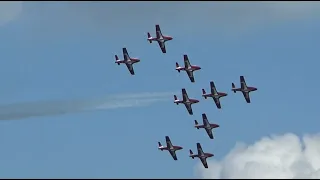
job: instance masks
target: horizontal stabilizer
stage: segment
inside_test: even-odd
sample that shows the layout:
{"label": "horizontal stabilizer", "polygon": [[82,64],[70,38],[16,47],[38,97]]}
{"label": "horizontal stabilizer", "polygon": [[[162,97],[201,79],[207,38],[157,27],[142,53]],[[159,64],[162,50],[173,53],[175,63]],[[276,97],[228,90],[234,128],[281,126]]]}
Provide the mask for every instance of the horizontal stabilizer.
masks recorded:
{"label": "horizontal stabilizer", "polygon": [[[235,87],[235,84],[233,82],[232,84],[232,89],[236,88]],[[235,92],[237,91],[233,90],[234,93],[237,93]]]}
{"label": "horizontal stabilizer", "polygon": [[[176,68],[179,68],[179,65],[176,61]],[[177,70],[180,74],[180,70],[178,69]]]}
{"label": "horizontal stabilizer", "polygon": [[198,130],[200,128],[196,126],[199,124],[198,123],[197,120],[194,120],[195,124],[195,126]]}
{"label": "horizontal stabilizer", "polygon": [[[178,100],[177,96],[175,95],[174,94],[174,99],[175,101]],[[178,105],[178,102],[175,103]]]}
{"label": "horizontal stabilizer", "polygon": [[[205,95],[206,93],[205,89],[202,89],[202,94]],[[202,96],[206,99],[207,99],[207,96]]]}
{"label": "horizontal stabilizer", "polygon": [[152,38],[149,32],[147,33],[148,35],[148,39],[149,43],[152,43],[152,40],[149,39]]}
{"label": "horizontal stabilizer", "polygon": [[116,64],[120,65],[120,63],[116,61],[119,61],[119,59],[117,55],[115,55],[116,62],[114,63],[118,63]]}
{"label": "horizontal stabilizer", "polygon": [[191,156],[193,160],[194,158],[193,153],[191,149],[189,150],[190,156],[190,158]]}

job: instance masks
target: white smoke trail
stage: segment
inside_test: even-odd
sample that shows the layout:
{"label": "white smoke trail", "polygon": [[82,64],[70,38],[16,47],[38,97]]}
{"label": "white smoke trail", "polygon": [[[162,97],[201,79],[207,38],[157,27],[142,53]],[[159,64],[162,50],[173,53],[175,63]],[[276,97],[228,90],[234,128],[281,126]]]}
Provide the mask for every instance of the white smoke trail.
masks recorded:
{"label": "white smoke trail", "polygon": [[103,110],[120,108],[133,107],[137,107],[150,105],[157,102],[169,100],[173,93],[163,92],[165,93],[145,93],[133,94],[125,95],[127,94],[105,97],[101,98],[97,98],[77,100],[46,101],[42,102],[36,102],[18,103],[6,105],[0,105],[0,120],[10,120],[27,118],[32,117],[45,116],[49,116],[86,111]]}

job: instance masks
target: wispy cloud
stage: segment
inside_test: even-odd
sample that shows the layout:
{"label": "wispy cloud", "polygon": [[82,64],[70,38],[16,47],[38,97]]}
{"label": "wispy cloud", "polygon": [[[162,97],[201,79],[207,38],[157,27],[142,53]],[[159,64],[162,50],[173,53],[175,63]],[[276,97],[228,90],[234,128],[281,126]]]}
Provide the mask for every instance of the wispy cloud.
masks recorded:
{"label": "wispy cloud", "polygon": [[259,178],[268,179],[298,179],[296,178],[316,179],[320,179],[320,134],[312,135],[306,135],[301,139],[296,135],[289,133],[284,135],[279,136],[265,137],[252,145],[248,146],[242,143],[238,143],[234,149],[223,159],[221,161],[209,160],[208,159],[209,169],[205,169],[199,165],[197,167],[197,172],[202,178],[217,179],[237,179],[241,178],[255,179]]}
{"label": "wispy cloud", "polygon": [[[48,22],[42,26],[47,26],[49,22],[54,26],[61,28],[74,28],[78,27],[87,28],[91,28],[91,30],[100,30],[103,32],[117,32],[123,28],[125,32],[128,27],[136,27],[132,30],[138,30],[142,32],[150,30],[150,25],[157,23],[163,24],[164,26],[171,27],[182,29],[185,31],[212,31],[212,29],[229,29],[233,31],[237,31],[244,28],[251,28],[262,23],[264,26],[271,25],[275,22],[286,20],[295,20],[301,18],[320,17],[320,2],[76,2],[60,2],[65,4],[65,6],[46,6],[42,3],[41,8],[48,8],[54,16],[47,14]],[[57,14],[60,20],[54,20]]]}
{"label": "wispy cloud", "polygon": [[96,98],[77,100],[69,100],[51,101],[35,102],[19,103],[7,105],[0,105],[0,120],[7,120],[22,119],[31,117],[46,116],[50,116],[71,113],[87,111],[104,110],[121,108],[132,107],[136,107],[147,106],[157,102],[171,100],[173,93],[167,92],[161,93],[147,93],[127,94],[118,95]]}
{"label": "wispy cloud", "polygon": [[17,18],[22,11],[22,2],[20,1],[8,2],[10,1],[2,1],[4,2],[0,2],[0,26],[5,24]]}

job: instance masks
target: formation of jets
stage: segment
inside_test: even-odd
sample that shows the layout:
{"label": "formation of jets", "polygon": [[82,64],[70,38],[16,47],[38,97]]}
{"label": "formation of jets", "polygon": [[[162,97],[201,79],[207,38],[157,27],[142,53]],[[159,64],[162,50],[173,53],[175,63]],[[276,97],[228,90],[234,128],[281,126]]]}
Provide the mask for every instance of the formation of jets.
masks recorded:
{"label": "formation of jets", "polygon": [[[178,62],[176,62],[176,69],[180,74],[181,70],[186,72],[191,82],[194,83],[195,81],[194,75],[194,71],[201,70],[201,67],[196,65],[191,65],[187,54],[183,55],[184,63],[184,67],[179,66]],[[171,36],[166,36],[162,34],[161,30],[159,25],[155,25],[156,31],[156,37],[152,37],[149,32],[147,33],[148,37],[147,39],[151,44],[153,41],[157,41],[162,52],[162,53],[166,53],[166,49],[165,42],[169,41],[173,39]],[[210,93],[206,93],[205,89],[202,89],[202,97],[206,98],[211,97],[219,110],[221,107],[220,98],[227,96],[229,94],[222,92],[218,92],[216,87],[213,81],[210,81]],[[189,98],[189,97],[185,88],[182,88],[181,92],[182,94],[182,98],[180,101],[175,94],[174,97],[174,103],[178,105],[180,104],[184,104],[189,114],[189,115],[193,115],[192,104],[200,103],[198,99]],[[202,115],[203,124],[199,124],[197,120],[194,120],[194,127],[198,129],[203,128],[207,134],[210,139],[214,139],[213,133],[213,129],[221,127],[218,124],[210,123],[205,112]],[[119,66],[122,63],[126,65],[131,75],[135,75],[133,64],[140,62],[140,59],[136,58],[131,58],[128,53],[126,48],[123,48],[123,60],[120,60],[116,54],[115,56],[116,62]],[[240,76],[240,88],[236,88],[233,82],[231,92],[232,90],[235,94],[237,91],[241,91],[247,103],[251,103],[249,93],[258,90],[254,87],[247,86],[245,81],[244,76]],[[158,149],[162,151],[165,150],[169,151],[170,154],[174,160],[178,160],[177,156],[176,151],[184,149],[181,146],[173,145],[169,137],[170,136],[165,136],[166,143],[166,147],[161,144],[161,142],[158,142]],[[202,148],[200,143],[196,143],[197,147],[198,154],[193,154],[193,152],[190,148],[189,152],[192,159],[196,158],[196,157],[200,159],[204,167],[208,169],[207,159],[215,155],[210,153],[205,153]]]}

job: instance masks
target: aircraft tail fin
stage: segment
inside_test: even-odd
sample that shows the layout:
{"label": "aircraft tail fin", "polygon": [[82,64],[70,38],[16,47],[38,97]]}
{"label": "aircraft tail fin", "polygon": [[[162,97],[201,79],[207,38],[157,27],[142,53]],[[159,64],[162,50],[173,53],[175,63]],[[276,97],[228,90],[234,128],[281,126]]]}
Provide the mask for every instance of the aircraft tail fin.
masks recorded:
{"label": "aircraft tail fin", "polygon": [[117,62],[119,59],[117,55],[115,55],[116,62],[119,66],[120,64],[121,63]]}
{"label": "aircraft tail fin", "polygon": [[194,159],[192,150],[191,149],[189,150],[190,156],[190,158],[191,156],[193,160]]}
{"label": "aircraft tail fin", "polygon": [[[205,89],[202,89],[202,94],[205,95],[206,93]],[[204,96],[205,99],[207,99],[207,96]]]}
{"label": "aircraft tail fin", "polygon": [[148,35],[148,39],[149,43],[152,43],[152,40],[149,39],[152,38],[149,32],[147,33]]}
{"label": "aircraft tail fin", "polygon": [[[174,99],[175,101],[178,100],[177,96],[175,95],[174,94]],[[178,105],[177,101],[176,104]]]}
{"label": "aircraft tail fin", "polygon": [[163,150],[162,147],[161,149],[162,145],[159,141],[158,143],[158,147],[162,152]]}
{"label": "aircraft tail fin", "polygon": [[197,121],[198,120],[194,120],[196,128],[198,129],[200,128],[196,126],[199,124]]}
{"label": "aircraft tail fin", "polygon": [[235,89],[235,85],[236,84],[232,83],[232,89],[235,94],[236,92],[237,91],[233,89]]}
{"label": "aircraft tail fin", "polygon": [[178,62],[176,62],[176,70],[180,73],[180,69],[178,69],[177,68],[179,68],[179,66]]}

